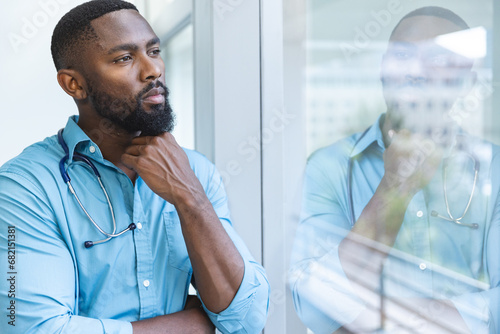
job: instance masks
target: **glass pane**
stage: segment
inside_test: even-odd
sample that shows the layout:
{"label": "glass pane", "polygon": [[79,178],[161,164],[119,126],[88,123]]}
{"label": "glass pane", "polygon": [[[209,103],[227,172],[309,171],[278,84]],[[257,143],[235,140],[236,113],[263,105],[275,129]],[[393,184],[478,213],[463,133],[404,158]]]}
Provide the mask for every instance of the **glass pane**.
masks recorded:
{"label": "glass pane", "polygon": [[304,42],[306,55],[305,82],[306,136],[308,157],[302,192],[301,212],[292,253],[289,281],[296,310],[303,323],[314,333],[351,332],[418,333],[498,333],[500,312],[500,208],[499,148],[500,134],[494,103],[498,99],[492,81],[497,71],[492,52],[500,46],[493,38],[498,27],[493,0],[465,1],[447,0],[433,1],[433,7],[424,7],[423,2],[366,0],[350,1],[310,0],[306,2],[307,35]]}
{"label": "glass pane", "polygon": [[170,91],[170,101],[173,109],[176,115],[176,125],[173,134],[180,145],[190,149],[194,149],[194,79],[193,48],[193,29],[192,24],[189,24],[167,42],[162,51],[162,55],[166,68],[166,76],[167,86]]}

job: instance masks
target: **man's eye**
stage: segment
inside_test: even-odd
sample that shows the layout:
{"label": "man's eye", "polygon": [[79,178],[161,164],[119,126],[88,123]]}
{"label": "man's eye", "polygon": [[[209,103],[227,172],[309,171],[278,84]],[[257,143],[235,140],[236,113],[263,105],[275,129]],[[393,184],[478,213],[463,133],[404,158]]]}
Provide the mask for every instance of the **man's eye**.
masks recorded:
{"label": "man's eye", "polygon": [[428,58],[428,62],[431,66],[440,67],[444,67],[449,65],[450,61],[449,57],[442,55],[437,55]]}
{"label": "man's eye", "polygon": [[132,58],[131,56],[125,56],[123,57],[118,59],[113,62],[116,63],[122,63],[133,59]]}
{"label": "man's eye", "polygon": [[392,54],[393,57],[402,60],[410,59],[411,55],[410,53],[406,51],[401,50],[399,51],[394,51]]}
{"label": "man's eye", "polygon": [[160,49],[157,49],[153,50],[149,53],[152,55],[158,55],[162,52],[161,51]]}

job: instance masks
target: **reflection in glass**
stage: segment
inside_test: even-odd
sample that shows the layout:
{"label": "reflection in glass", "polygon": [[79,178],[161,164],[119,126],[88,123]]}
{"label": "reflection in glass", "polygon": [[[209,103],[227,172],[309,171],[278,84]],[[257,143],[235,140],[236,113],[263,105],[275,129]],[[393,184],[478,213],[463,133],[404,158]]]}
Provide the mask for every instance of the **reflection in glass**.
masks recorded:
{"label": "reflection in glass", "polygon": [[480,83],[475,66],[486,56],[486,34],[483,28],[471,29],[463,19],[449,10],[438,7],[425,7],[408,13],[393,30],[379,70],[386,110],[369,128],[316,151],[309,159],[306,169],[301,217],[291,261],[289,280],[297,313],[305,324],[316,333],[331,333],[337,330],[360,333],[384,332],[391,333],[498,333],[500,312],[500,206],[499,147],[467,132],[462,125],[467,121],[463,112],[466,98]]}

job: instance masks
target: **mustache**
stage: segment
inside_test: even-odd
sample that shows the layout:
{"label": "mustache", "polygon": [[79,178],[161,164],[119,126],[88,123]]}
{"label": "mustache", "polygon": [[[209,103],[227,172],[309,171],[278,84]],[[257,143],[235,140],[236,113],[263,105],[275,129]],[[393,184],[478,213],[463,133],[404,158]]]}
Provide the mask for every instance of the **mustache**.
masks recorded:
{"label": "mustache", "polygon": [[137,101],[141,101],[140,100],[142,97],[143,96],[151,90],[155,88],[160,88],[160,87],[164,89],[165,93],[164,92],[165,98],[168,98],[170,93],[169,90],[165,84],[164,84],[160,81],[154,81],[156,82],[151,82],[142,90],[137,94]]}

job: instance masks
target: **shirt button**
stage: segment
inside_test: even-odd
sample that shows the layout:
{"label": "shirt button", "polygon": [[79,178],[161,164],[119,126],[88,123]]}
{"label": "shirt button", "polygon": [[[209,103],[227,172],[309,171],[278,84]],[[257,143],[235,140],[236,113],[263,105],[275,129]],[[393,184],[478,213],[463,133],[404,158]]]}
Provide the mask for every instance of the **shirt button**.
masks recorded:
{"label": "shirt button", "polygon": [[90,146],[89,149],[90,153],[95,153],[96,152],[96,148],[94,146]]}
{"label": "shirt button", "polygon": [[142,225],[140,222],[136,224],[136,226],[139,230],[142,229]]}
{"label": "shirt button", "polygon": [[423,211],[418,211],[416,215],[417,215],[417,217],[421,218],[423,215]]}
{"label": "shirt button", "polygon": [[419,267],[423,272],[427,267],[425,263],[421,263],[419,266]]}
{"label": "shirt button", "polygon": [[144,280],[143,284],[145,287],[149,287],[150,285],[150,281],[148,280]]}

